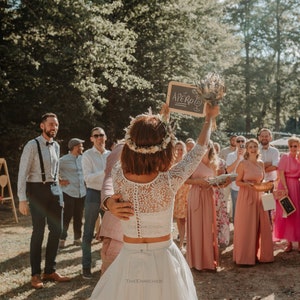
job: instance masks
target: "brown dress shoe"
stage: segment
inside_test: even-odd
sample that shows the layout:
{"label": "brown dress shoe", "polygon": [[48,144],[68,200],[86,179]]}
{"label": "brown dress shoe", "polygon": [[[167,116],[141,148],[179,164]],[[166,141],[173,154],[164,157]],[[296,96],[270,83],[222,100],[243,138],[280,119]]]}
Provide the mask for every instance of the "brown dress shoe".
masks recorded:
{"label": "brown dress shoe", "polygon": [[60,238],[59,243],[59,247],[60,249],[65,248],[65,240],[61,240]]}
{"label": "brown dress shoe", "polygon": [[61,282],[68,282],[72,279],[71,278],[64,276],[63,276],[56,272],[54,272],[50,274],[45,274],[45,273],[43,274],[42,279],[45,280]]}
{"label": "brown dress shoe", "polygon": [[44,286],[40,275],[34,275],[33,277],[32,275],[31,282],[31,286],[36,289],[40,289],[44,287],[42,286]]}

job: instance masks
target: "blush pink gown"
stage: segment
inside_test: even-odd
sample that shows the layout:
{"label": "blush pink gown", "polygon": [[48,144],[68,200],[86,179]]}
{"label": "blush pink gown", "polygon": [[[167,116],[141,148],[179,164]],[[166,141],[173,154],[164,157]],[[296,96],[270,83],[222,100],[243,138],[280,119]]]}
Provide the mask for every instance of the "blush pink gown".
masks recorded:
{"label": "blush pink gown", "polygon": [[[283,211],[278,201],[276,201],[275,227],[275,237],[281,239],[286,239],[289,241],[300,241],[300,180],[299,182],[300,174],[300,161],[294,158],[288,154],[284,154],[281,158],[278,166],[278,170],[284,170],[286,183],[288,188],[288,194],[297,210],[286,218],[283,217]],[[280,190],[284,189],[282,184],[279,180],[278,189]]]}
{"label": "blush pink gown", "polygon": [[[217,247],[217,240],[216,211],[214,197],[214,192],[212,187],[208,188],[203,188],[198,185],[191,185],[188,200],[187,234],[187,249],[186,258],[190,268],[194,268],[198,270],[215,270],[217,265],[218,256]],[[208,177],[214,176],[213,170],[201,162],[191,177],[191,178]]]}
{"label": "blush pink gown", "polygon": [[[262,192],[258,192],[247,186],[241,186],[238,194],[234,224],[234,240],[233,259],[237,264],[246,265],[255,265],[256,261],[263,262],[270,262],[274,261],[272,235],[270,222],[268,212],[264,211],[261,198]],[[259,182],[263,179],[264,175],[262,167],[247,160],[243,160],[240,164],[244,164],[244,171],[245,169],[243,181]]]}

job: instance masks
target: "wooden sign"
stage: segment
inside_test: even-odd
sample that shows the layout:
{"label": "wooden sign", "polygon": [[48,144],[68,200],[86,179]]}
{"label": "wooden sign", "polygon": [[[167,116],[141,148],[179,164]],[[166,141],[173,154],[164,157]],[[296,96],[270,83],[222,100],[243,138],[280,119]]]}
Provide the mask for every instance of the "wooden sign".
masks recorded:
{"label": "wooden sign", "polygon": [[286,217],[290,215],[296,211],[296,209],[292,201],[288,196],[285,196],[279,200],[279,202],[282,208],[284,213],[284,217]]}
{"label": "wooden sign", "polygon": [[175,112],[179,113],[188,114],[193,116],[202,117],[206,114],[204,113],[205,107],[205,103],[200,97],[197,91],[197,87],[195,85],[187,84],[179,82],[171,81],[168,86],[168,90],[166,103],[167,103],[171,112]]}

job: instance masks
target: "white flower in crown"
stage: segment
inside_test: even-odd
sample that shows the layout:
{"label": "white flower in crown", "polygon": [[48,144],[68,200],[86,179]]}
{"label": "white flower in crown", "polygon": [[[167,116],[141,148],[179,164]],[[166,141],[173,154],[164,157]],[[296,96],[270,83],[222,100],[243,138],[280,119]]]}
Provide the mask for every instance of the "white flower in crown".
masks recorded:
{"label": "white flower in crown", "polygon": [[147,146],[137,146],[134,141],[132,141],[130,134],[131,129],[136,120],[142,117],[152,115],[152,114],[151,108],[149,108],[148,114],[143,114],[139,115],[134,118],[131,117],[131,121],[129,126],[125,129],[125,143],[132,151],[143,154],[154,154],[154,153],[162,151],[166,149],[169,143],[171,143],[174,147],[177,140],[173,132],[173,130],[168,121],[166,120],[164,115],[156,114],[158,115],[153,115],[157,117],[165,126],[166,130],[166,134],[161,143],[157,145]]}

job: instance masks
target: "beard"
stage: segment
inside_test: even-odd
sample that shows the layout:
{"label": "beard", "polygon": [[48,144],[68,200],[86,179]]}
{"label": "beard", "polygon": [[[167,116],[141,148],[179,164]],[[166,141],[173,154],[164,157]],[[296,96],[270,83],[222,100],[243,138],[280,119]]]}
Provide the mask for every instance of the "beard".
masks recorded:
{"label": "beard", "polygon": [[50,138],[54,138],[56,136],[57,132],[53,130],[49,131],[45,130],[43,130],[44,134]]}
{"label": "beard", "polygon": [[268,145],[269,143],[269,141],[265,140],[260,141],[261,145],[264,146]]}

